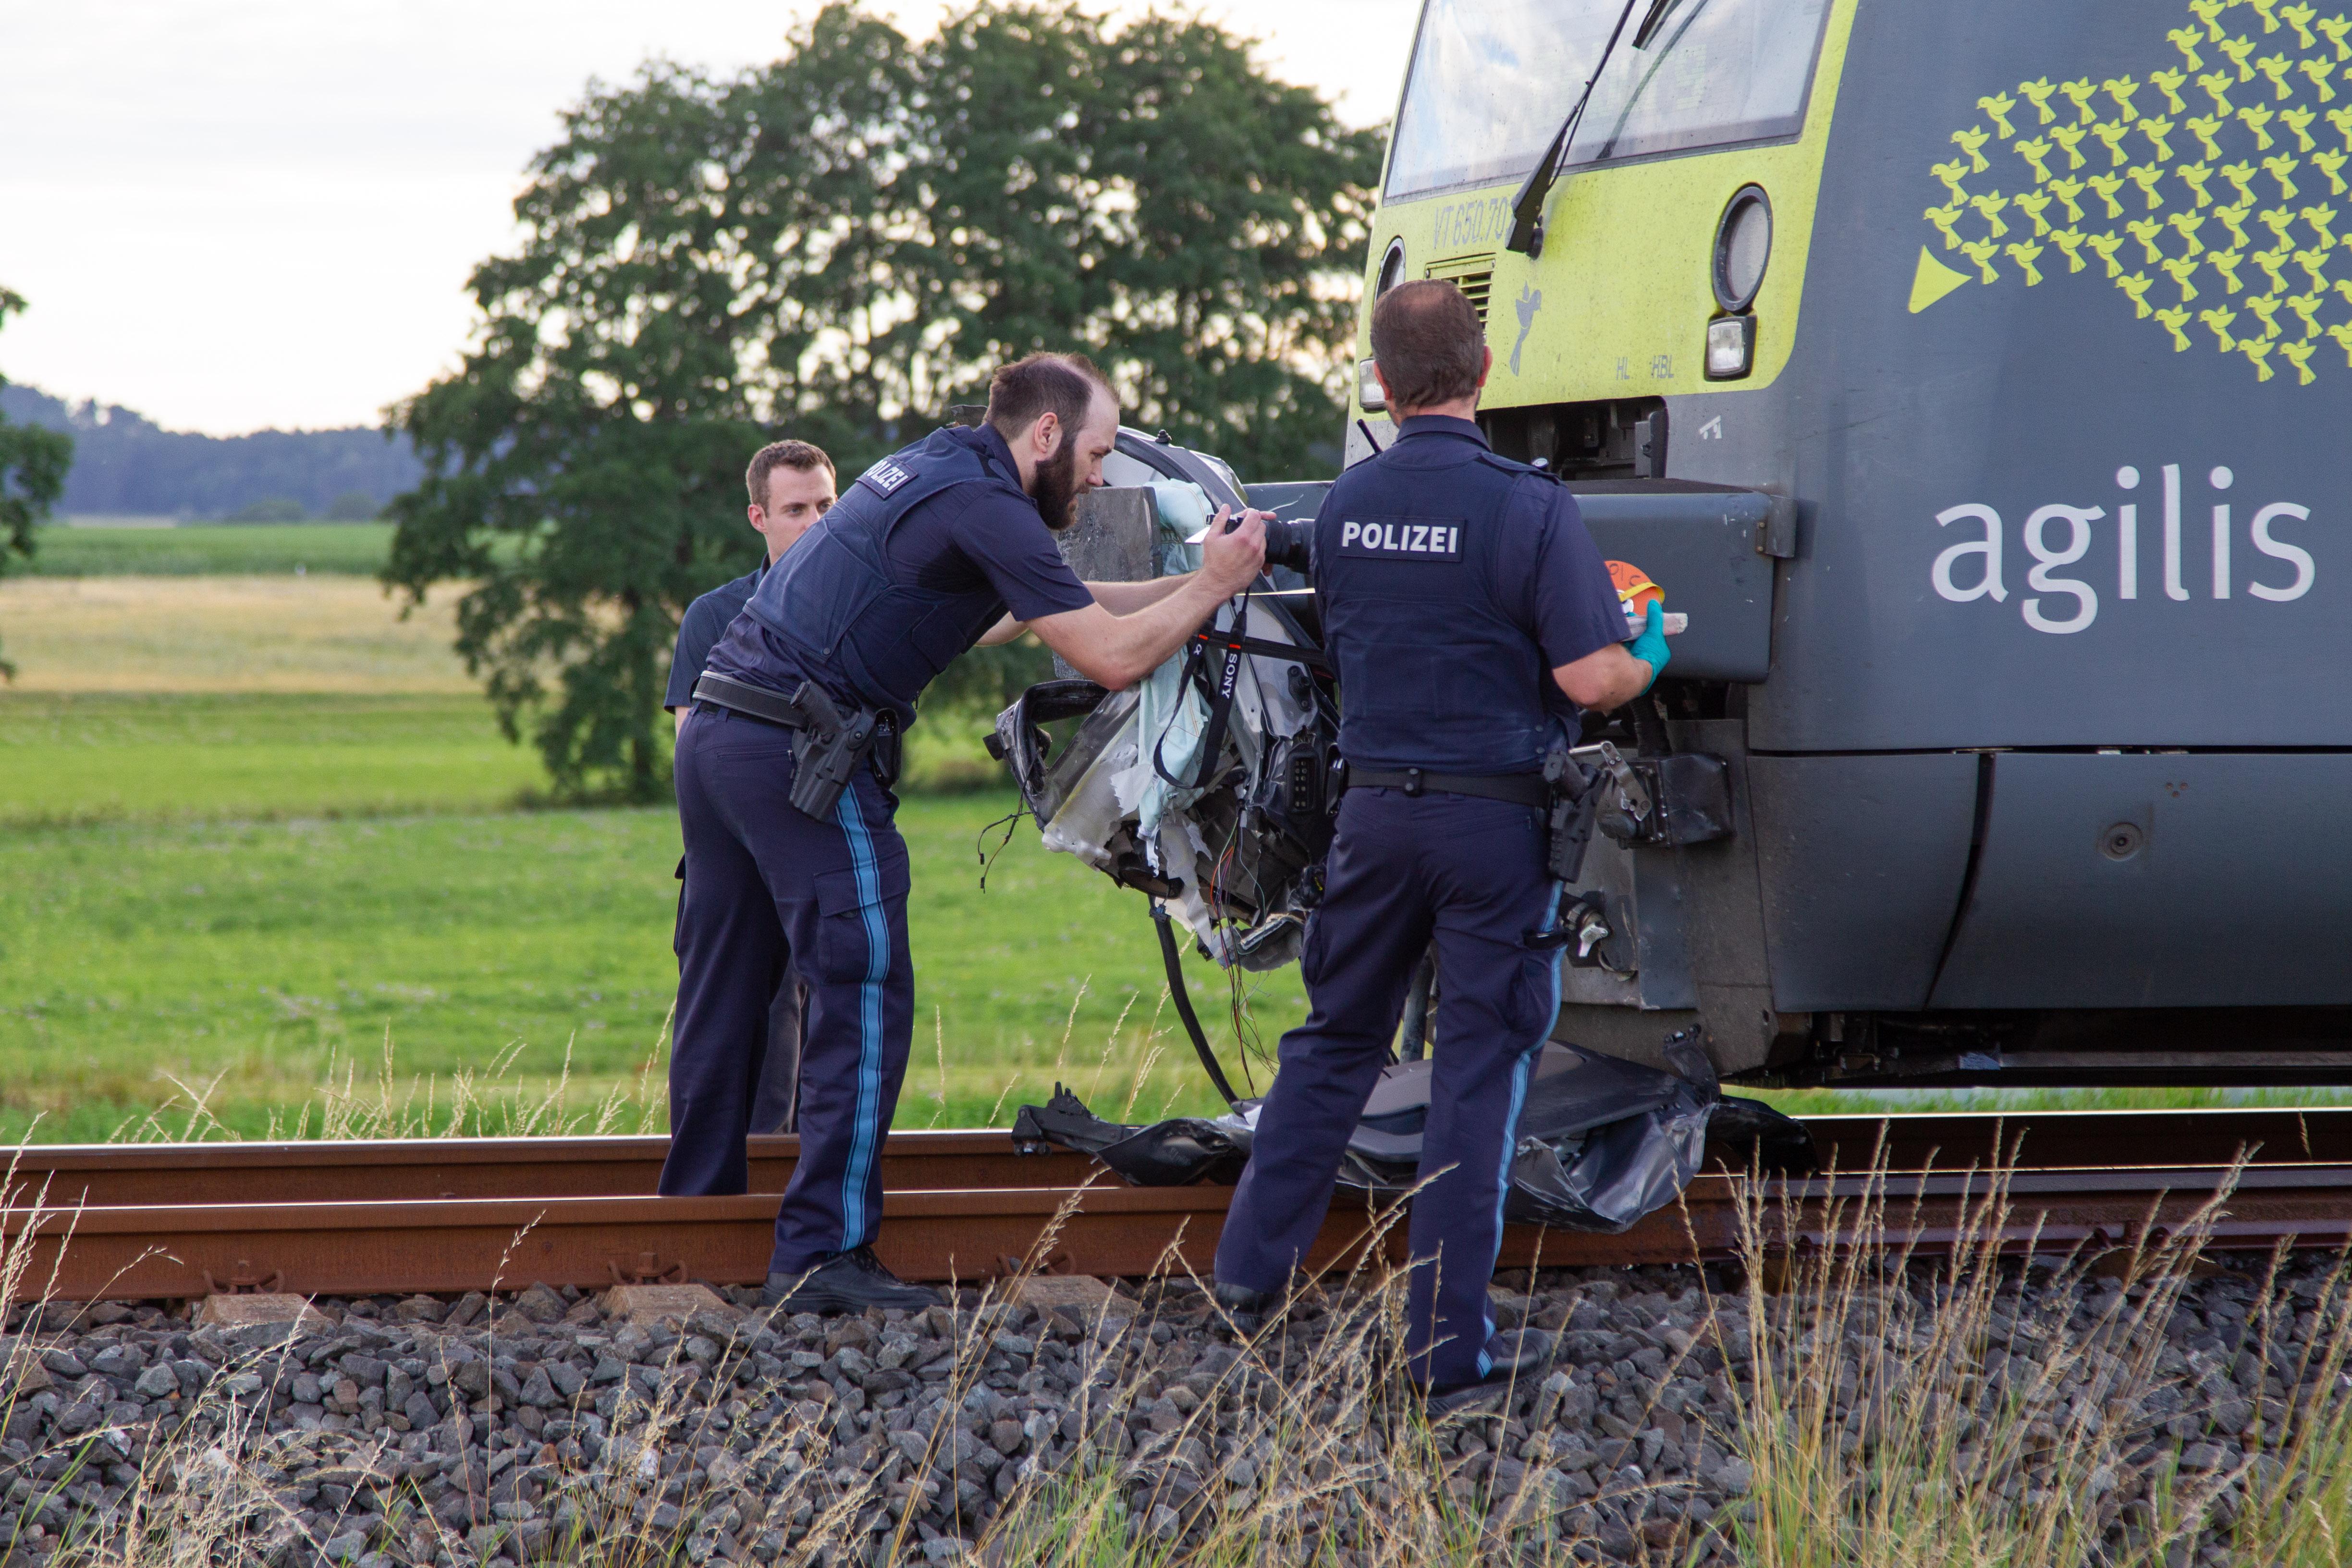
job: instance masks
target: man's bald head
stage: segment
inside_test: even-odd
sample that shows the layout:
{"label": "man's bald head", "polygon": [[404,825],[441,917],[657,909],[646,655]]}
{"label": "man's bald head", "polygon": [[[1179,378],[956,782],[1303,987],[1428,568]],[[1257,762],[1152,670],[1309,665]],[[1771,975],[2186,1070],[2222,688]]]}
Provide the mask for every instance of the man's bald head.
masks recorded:
{"label": "man's bald head", "polygon": [[1469,300],[1453,282],[1442,280],[1417,280],[1398,285],[1379,300],[1370,330],[1374,358],[1394,405],[1401,409],[1429,407],[1472,397],[1478,390],[1485,368],[1485,331]]}

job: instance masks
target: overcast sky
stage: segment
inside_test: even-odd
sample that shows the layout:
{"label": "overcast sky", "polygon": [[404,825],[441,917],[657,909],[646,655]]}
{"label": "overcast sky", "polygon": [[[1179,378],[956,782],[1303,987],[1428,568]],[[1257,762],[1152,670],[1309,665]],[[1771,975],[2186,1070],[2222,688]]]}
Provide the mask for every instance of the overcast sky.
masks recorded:
{"label": "overcast sky", "polygon": [[[557,111],[578,100],[590,78],[618,81],[650,56],[728,72],[776,56],[786,29],[816,7],[803,0],[0,0],[0,281],[31,304],[0,333],[0,374],[66,397],[93,397],[134,408],[168,426],[220,433],[376,423],[383,406],[453,366],[473,321],[463,281],[474,263],[513,241],[510,207],[526,159],[555,138]],[[1349,123],[1373,123],[1391,113],[1418,0],[1207,0],[1199,9],[1264,40],[1264,57],[1278,75],[1327,90]],[[943,8],[934,0],[877,5],[911,31],[928,31]]]}

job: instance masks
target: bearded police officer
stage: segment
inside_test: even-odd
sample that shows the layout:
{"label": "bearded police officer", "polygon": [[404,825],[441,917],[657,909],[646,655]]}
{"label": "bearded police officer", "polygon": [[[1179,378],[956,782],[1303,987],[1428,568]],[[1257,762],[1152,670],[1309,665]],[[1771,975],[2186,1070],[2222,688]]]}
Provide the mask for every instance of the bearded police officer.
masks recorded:
{"label": "bearded police officer", "polygon": [[[905,1069],[911,1032],[912,978],[907,935],[908,851],[892,823],[895,743],[925,685],[969,647],[1030,630],[1086,677],[1116,689],[1149,675],[1261,569],[1264,518],[1219,519],[1197,574],[1136,584],[1081,584],[1058,555],[1049,531],[1066,526],[1117,438],[1118,402],[1098,372],[1077,356],[1036,355],[996,372],[981,427],[942,429],[870,468],[762,580],[709,660],[677,750],[676,778],[688,860],[674,1053],[705,1060],[751,1059],[765,1030],[771,975],[787,948],[806,988],[799,1098],[800,1153],[779,1211],[767,1300],[800,1311],[934,1305],[937,1294],[897,1280],[871,1252],[883,1205],[879,1158]],[[673,1110],[674,1146],[661,1190],[684,1192],[713,1149],[734,1163],[731,1191],[744,1190],[740,1129],[724,1098],[741,1090],[718,1075]]]}
{"label": "bearded police officer", "polygon": [[1546,872],[1541,767],[1553,744],[1574,732],[1574,705],[1605,710],[1644,692],[1667,660],[1658,613],[1628,652],[1620,599],[1570,496],[1545,472],[1492,454],[1472,417],[1492,359],[1470,301],[1450,283],[1425,280],[1396,287],[1376,306],[1370,334],[1380,383],[1400,421],[1394,444],[1339,479],[1315,521],[1310,548],[1328,643],[1339,670],[1347,779],[1322,902],[1311,919],[1301,960],[1311,1015],[1289,1034],[1216,1255],[1216,1299],[1245,1331],[1273,1311],[1324,1221],[1342,1151],[1388,1058],[1414,963],[1433,942],[1443,987],[1419,1192],[1411,1215],[1407,1355],[1433,1412],[1469,1405],[1528,1371],[1549,1349],[1540,1335],[1498,1338],[1487,1305],[1516,1126],[1532,1068],[1559,1011],[1559,951],[1528,941],[1550,924],[1561,890]]}

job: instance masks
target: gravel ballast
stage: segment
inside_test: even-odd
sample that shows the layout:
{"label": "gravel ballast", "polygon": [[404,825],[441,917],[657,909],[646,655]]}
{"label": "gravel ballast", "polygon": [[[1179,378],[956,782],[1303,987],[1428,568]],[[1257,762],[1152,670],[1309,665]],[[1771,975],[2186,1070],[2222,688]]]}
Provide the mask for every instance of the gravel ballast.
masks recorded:
{"label": "gravel ballast", "polygon": [[[1132,1532],[1175,1545],[1213,1510],[1293,1483],[1285,1444],[1316,1429],[1319,1467],[1437,1479],[1465,1510],[1503,1514],[1567,1542],[1559,1561],[1738,1561],[1732,1538],[1756,1516],[1757,1463],[1740,1417],[1754,1388],[1749,1294],[1686,1268],[1508,1274],[1496,1281],[1497,1318],[1555,1331],[1558,1361],[1499,1414],[1442,1425],[1412,1465],[1381,1449],[1396,1433],[1310,1384],[1319,1345],[1365,1328],[1360,1302],[1338,1290],[1311,1298],[1255,1358],[1243,1354],[1190,1282],[1120,1288],[1119,1310],[1087,1319],[962,1292],[957,1307],[849,1318],[762,1317],[747,1290],[730,1307],[643,1326],[608,1319],[593,1297],[535,1286],[509,1299],[320,1300],[321,1322],[222,1330],[143,1304],[18,1309],[12,1316],[0,1449],[0,1542],[10,1563],[64,1562],[136,1530],[211,1530],[268,1566],[577,1560],[585,1542],[628,1531],[674,1544],[686,1562],[945,1562],[976,1549],[1025,1485],[1087,1468],[1114,1478]],[[2181,1282],[2149,1344],[2153,1378],[2119,1394],[2113,1355],[2090,1357],[2084,1385],[2142,1462],[2108,1472],[2103,1516],[2117,1530],[2146,1521],[2158,1470],[2211,1479],[2215,1511],[2168,1561],[2216,1561],[2234,1497],[2260,1478],[2263,1411],[2296,1386],[2332,1260],[2293,1261],[2273,1283],[2266,1354],[2260,1280],[2231,1274]],[[1988,1397],[2040,1386],[2061,1412],[2069,1407],[2058,1323],[2095,1327],[2126,1287],[2009,1268],[1995,1312],[2011,1335],[1982,1349]],[[1876,1349],[1851,1332],[1830,1423],[1868,1443],[1869,1400],[1843,1381]],[[1890,1285],[1937,1310],[1934,1271],[1920,1265]],[[1752,1298],[1774,1319],[1801,1324],[1811,1310],[1796,1295]]]}

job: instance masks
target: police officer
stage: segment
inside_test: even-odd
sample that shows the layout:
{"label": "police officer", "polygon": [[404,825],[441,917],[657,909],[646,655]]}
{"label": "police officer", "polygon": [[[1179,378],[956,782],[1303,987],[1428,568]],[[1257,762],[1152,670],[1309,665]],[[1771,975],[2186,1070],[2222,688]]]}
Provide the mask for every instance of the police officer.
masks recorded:
{"label": "police officer", "polygon": [[[687,862],[675,1053],[742,1060],[759,1048],[774,968],[788,947],[806,987],[799,1107],[800,1154],[781,1205],[766,1297],[796,1311],[934,1305],[936,1293],[898,1281],[872,1253],[883,1203],[879,1157],[904,1073],[911,1035],[912,976],[907,940],[908,852],[891,820],[896,799],[872,766],[858,766],[820,818],[794,805],[797,742],[810,752],[803,804],[824,775],[818,740],[855,731],[864,713],[903,731],[924,686],[970,647],[1031,630],[1075,668],[1109,689],[1145,678],[1258,573],[1264,558],[1263,516],[1220,517],[1197,574],[1136,584],[1080,584],[1053,544],[1116,442],[1118,402],[1098,372],[1077,356],[1036,355],[996,372],[982,426],[942,429],[873,466],[762,581],[711,655],[678,743],[675,768]],[[808,722],[813,690],[845,720],[838,730]],[[719,1125],[718,1112],[699,1103],[675,1110],[682,1124]],[[691,1155],[674,1142],[662,1189]]]}
{"label": "police officer", "polygon": [[[787,952],[773,988],[764,1052],[750,1061],[673,1053],[670,1068],[673,1148],[684,1140],[675,1190],[682,1194],[738,1193],[747,1177],[730,1152],[740,1150],[744,1132],[793,1131],[799,1056],[800,988]],[[765,542],[765,553],[755,570],[696,597],[682,616],[664,700],[681,730],[692,705],[692,691],[712,648],[744,606],[763,573],[820,518],[837,499],[834,465],[823,449],[803,440],[770,442],[754,454],[746,470],[748,521]],[[710,1121],[685,1121],[680,1110],[689,1105],[711,1110]],[[731,1102],[745,1108],[741,1126],[720,1114]],[[674,946],[682,955],[684,900],[682,891]],[[676,874],[682,883],[686,866],[682,857]],[[720,1079],[704,1092],[707,1074]],[[686,1167],[698,1156],[698,1173]]]}
{"label": "police officer", "polygon": [[1606,710],[1645,691],[1667,660],[1659,615],[1628,650],[1621,603],[1570,496],[1545,472],[1493,454],[1472,418],[1492,360],[1473,306],[1452,283],[1419,280],[1394,288],[1375,308],[1370,335],[1380,384],[1400,422],[1393,445],[1338,479],[1314,523],[1311,550],[1327,640],[1339,669],[1347,778],[1321,904],[1312,916],[1300,963],[1311,1005],[1307,1022],[1289,1033],[1215,1257],[1216,1299],[1246,1331],[1274,1310],[1326,1217],[1339,1159],[1388,1056],[1416,959],[1433,942],[1443,986],[1419,1192],[1411,1213],[1406,1352],[1433,1414],[1475,1403],[1549,1353],[1544,1336],[1497,1337],[1487,1301],[1517,1120],[1532,1068],[1558,1015],[1559,956],[1526,940],[1550,924],[1561,890],[1544,869],[1542,760],[1581,708]]}
{"label": "police officer", "polygon": [[692,706],[692,689],[715,645],[747,603],[764,572],[828,510],[837,498],[835,468],[827,453],[811,442],[789,439],[769,443],[755,453],[746,469],[747,520],[766,545],[761,563],[751,571],[695,598],[682,616],[663,704],[681,729]]}

